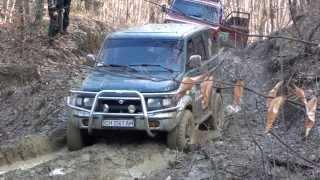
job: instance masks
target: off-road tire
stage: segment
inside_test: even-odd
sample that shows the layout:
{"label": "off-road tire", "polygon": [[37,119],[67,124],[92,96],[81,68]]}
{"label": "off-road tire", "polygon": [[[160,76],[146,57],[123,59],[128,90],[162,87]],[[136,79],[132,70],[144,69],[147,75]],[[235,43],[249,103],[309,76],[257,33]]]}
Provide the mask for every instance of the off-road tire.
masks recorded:
{"label": "off-road tire", "polygon": [[209,121],[209,123],[210,127],[214,130],[222,130],[224,126],[224,108],[222,94],[217,92],[215,93],[213,93],[212,98],[210,103],[210,107],[212,112],[212,116]]}
{"label": "off-road tire", "polygon": [[185,110],[179,123],[178,124],[172,131],[168,132],[167,137],[167,144],[169,148],[173,149],[177,149],[181,151],[185,149],[191,141],[195,127],[193,114],[192,113],[190,110]]}
{"label": "off-road tire", "polygon": [[88,136],[87,132],[82,131],[79,127],[78,124],[78,123],[75,118],[71,117],[70,118],[68,121],[67,128],[67,146],[70,151],[80,150],[82,148],[86,145],[87,145]]}

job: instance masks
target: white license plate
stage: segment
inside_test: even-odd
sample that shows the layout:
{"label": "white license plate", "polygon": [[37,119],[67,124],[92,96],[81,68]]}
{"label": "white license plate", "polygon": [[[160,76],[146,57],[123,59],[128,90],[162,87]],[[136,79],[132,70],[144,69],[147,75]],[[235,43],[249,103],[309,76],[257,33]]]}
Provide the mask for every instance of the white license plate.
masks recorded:
{"label": "white license plate", "polygon": [[134,120],[130,119],[128,120],[103,120],[102,125],[104,127],[114,127],[127,128],[131,128],[135,127],[135,123]]}

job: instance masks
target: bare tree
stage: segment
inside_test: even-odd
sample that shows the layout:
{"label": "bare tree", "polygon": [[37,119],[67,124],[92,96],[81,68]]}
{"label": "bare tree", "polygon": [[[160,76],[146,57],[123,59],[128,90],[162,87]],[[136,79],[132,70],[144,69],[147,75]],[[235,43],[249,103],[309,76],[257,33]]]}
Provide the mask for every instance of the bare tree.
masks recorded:
{"label": "bare tree", "polygon": [[298,26],[296,22],[297,21],[298,13],[297,15],[298,9],[297,11],[298,7],[297,4],[297,0],[288,0],[290,11],[291,18],[293,23],[294,27],[295,28],[298,35],[299,38],[300,36],[300,39],[303,39],[303,37]]}
{"label": "bare tree", "polygon": [[274,17],[275,19],[274,11],[273,0],[269,0],[269,15],[271,28],[270,31],[273,32],[275,28],[273,27],[275,26],[274,23]]}
{"label": "bare tree", "polygon": [[8,8],[8,0],[3,0],[3,9],[4,17],[4,21],[6,21],[8,16],[8,10],[7,12]]}
{"label": "bare tree", "polygon": [[35,17],[34,24],[36,27],[40,25],[43,19],[44,13],[44,0],[35,0]]}
{"label": "bare tree", "polygon": [[85,8],[86,11],[89,12],[93,10],[93,0],[84,0]]}
{"label": "bare tree", "polygon": [[25,15],[28,15],[29,17],[30,13],[30,7],[29,0],[24,0],[23,3],[24,11]]}

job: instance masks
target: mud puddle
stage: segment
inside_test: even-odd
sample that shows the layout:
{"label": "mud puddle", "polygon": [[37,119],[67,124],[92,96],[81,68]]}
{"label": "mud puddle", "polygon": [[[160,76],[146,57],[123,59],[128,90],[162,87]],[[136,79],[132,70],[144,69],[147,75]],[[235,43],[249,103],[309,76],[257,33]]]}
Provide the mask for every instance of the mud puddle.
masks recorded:
{"label": "mud puddle", "polygon": [[[176,152],[168,149],[164,145],[148,142],[148,143],[124,145],[110,145],[99,143],[75,152],[70,152],[64,150],[56,155],[51,154],[46,156],[27,161],[17,165],[16,164],[6,167],[1,167],[2,175],[5,179],[28,179],[41,178],[45,179],[51,177],[51,178],[68,179],[72,178],[79,179],[134,179],[136,178],[143,179],[147,177],[152,173],[160,171],[169,167],[170,161],[174,161],[176,157]],[[18,169],[17,166],[21,166]]]}
{"label": "mud puddle", "polygon": [[[0,178],[9,179],[33,179],[37,178],[44,179],[50,178],[57,179],[119,179],[147,179],[151,175],[169,168],[171,164],[175,162],[184,155],[184,153],[169,149],[167,147],[163,138],[152,139],[145,136],[125,136],[117,135],[98,139],[95,144],[82,149],[82,150],[71,152],[64,148],[59,151],[25,161],[21,161],[8,165],[0,167]],[[196,141],[205,144],[212,135],[211,131],[196,131]]]}

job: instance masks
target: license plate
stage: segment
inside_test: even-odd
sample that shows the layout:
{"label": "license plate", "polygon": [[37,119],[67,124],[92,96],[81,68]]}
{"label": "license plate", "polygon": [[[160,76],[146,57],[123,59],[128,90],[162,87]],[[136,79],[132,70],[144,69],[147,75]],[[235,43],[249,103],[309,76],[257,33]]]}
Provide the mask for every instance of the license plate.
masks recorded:
{"label": "license plate", "polygon": [[103,120],[102,125],[104,127],[112,127],[127,128],[131,128],[135,127],[135,123],[134,120],[130,119],[126,120]]}

